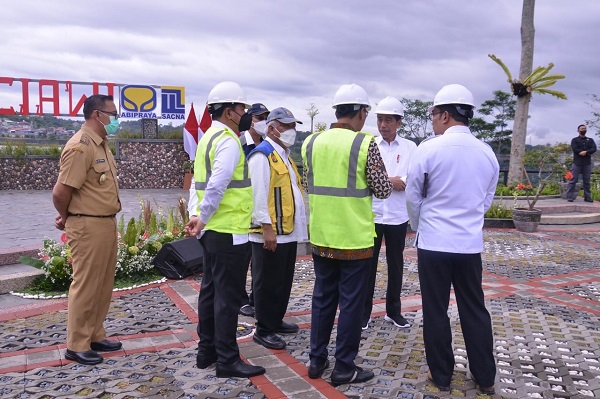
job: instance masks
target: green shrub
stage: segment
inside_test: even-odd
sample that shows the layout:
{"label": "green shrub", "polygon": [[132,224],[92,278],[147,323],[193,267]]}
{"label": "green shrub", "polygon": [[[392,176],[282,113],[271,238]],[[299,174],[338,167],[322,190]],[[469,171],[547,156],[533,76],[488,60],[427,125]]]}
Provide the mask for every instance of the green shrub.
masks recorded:
{"label": "green shrub", "polygon": [[[139,201],[142,205],[142,211],[138,219],[131,218],[125,230],[124,216],[121,216],[118,225],[118,236],[117,259],[115,276],[116,280],[115,285],[120,287],[156,276],[151,261],[164,244],[183,237],[183,228],[187,222],[182,209],[186,209],[185,200],[181,198],[178,204],[179,213],[173,208],[169,208],[165,216],[160,206],[157,213],[149,206],[149,202]],[[42,248],[38,254],[38,258],[20,257],[20,262],[34,266],[44,271],[45,275],[37,279],[27,290],[38,292],[63,292],[69,289],[73,274],[71,250],[67,242],[66,234],[62,233],[61,244],[52,239],[44,239]],[[144,222],[147,217],[148,223]]]}
{"label": "green shrub", "polygon": [[507,208],[502,200],[493,203],[483,217],[488,218],[508,219],[512,218],[512,208]]}

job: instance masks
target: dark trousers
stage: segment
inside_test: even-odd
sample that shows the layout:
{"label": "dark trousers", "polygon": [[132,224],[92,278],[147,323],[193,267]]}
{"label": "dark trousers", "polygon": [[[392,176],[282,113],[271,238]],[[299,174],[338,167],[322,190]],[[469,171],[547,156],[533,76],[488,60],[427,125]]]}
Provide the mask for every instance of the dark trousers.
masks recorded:
{"label": "dark trousers", "polygon": [[253,287],[257,325],[256,334],[265,336],[274,333],[281,325],[287,309],[294,277],[297,242],[278,244],[275,252],[264,249],[263,244],[252,242]]}
{"label": "dark trousers", "polygon": [[250,243],[233,245],[231,234],[206,231],[200,239],[204,249],[204,267],[201,287],[198,299],[198,311],[199,321],[197,329],[200,340],[198,346],[198,352],[207,355],[217,353],[219,362],[223,364],[230,364],[239,359],[239,350],[236,340],[238,317],[238,311],[246,295],[245,284],[250,255]]}
{"label": "dark trousers", "polygon": [[579,175],[582,175],[584,195],[585,199],[591,200],[590,180],[593,164],[585,165],[580,165],[572,164],[571,172],[573,177],[569,182],[567,188],[567,199],[575,199],[578,194],[575,190],[575,186],[579,179]]}
{"label": "dark trousers", "polygon": [[400,297],[403,283],[403,265],[404,267],[403,254],[408,222],[398,225],[375,224],[376,236],[374,242],[374,253],[370,268],[370,273],[367,283],[367,292],[361,323],[362,326],[366,325],[370,317],[372,310],[374,293],[379,255],[383,237],[385,240],[386,246],[387,272],[388,278],[386,296],[386,313],[391,316],[398,315],[401,313],[401,301]]}
{"label": "dark trousers", "polygon": [[326,258],[313,254],[315,277],[312,305],[310,347],[310,359],[319,364],[325,361],[328,356],[327,347],[329,343],[338,305],[340,309],[338,320],[335,359],[336,357],[335,369],[344,372],[354,370],[356,366],[354,361],[359,349],[361,330],[360,320],[366,292],[365,281],[368,277],[371,259],[355,260],[341,260]]}
{"label": "dark trousers", "polygon": [[478,384],[485,387],[494,385],[496,370],[493,348],[493,338],[490,314],[485,307],[482,286],[482,263],[480,254],[455,254],[418,249],[418,266],[423,308],[423,329],[427,363],[437,385],[449,386],[455,364],[452,345],[452,335],[448,311],[451,284],[453,286],[458,308],[459,316],[471,373]]}

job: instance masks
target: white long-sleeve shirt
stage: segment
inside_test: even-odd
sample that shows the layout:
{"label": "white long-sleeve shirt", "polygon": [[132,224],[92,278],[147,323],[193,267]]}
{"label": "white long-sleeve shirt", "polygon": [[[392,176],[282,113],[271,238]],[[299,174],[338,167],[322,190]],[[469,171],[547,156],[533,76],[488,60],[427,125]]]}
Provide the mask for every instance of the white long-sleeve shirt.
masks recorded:
{"label": "white long-sleeve shirt", "polygon": [[[268,158],[261,153],[255,153],[248,160],[250,174],[252,185],[254,202],[253,217],[253,223],[259,225],[272,223],[269,213],[268,204],[268,199],[270,183],[270,167]],[[289,234],[276,236],[277,243],[285,243],[306,241],[308,238],[305,205],[301,190],[297,183],[297,176],[288,159],[290,153],[289,149],[284,148],[267,137],[266,140],[270,143],[280,156],[286,165],[289,172],[292,185],[292,192],[295,206],[294,223],[293,231]],[[254,233],[250,233],[249,238],[250,242],[263,243],[264,239],[262,234]]]}
{"label": "white long-sleeve shirt", "polygon": [[[188,209],[190,216],[198,216],[203,223],[207,224],[210,219],[216,212],[228,186],[232,179],[233,174],[239,160],[241,150],[235,138],[230,136],[226,136],[217,142],[215,149],[215,155],[212,169],[212,173],[207,184],[203,200],[198,205],[198,198],[193,183],[190,189],[190,196],[188,205]],[[238,245],[248,242],[248,234],[233,234],[233,244]],[[230,128],[218,121],[213,121],[212,126],[221,129]]]}
{"label": "white long-sleeve shirt", "polygon": [[483,252],[483,230],[484,215],[492,203],[499,174],[499,167],[497,159],[490,147],[473,136],[467,126],[452,126],[443,135],[419,145],[413,155],[408,177],[406,192],[406,198],[411,228],[417,232],[416,247],[423,249],[443,252],[468,254]]}
{"label": "white long-sleeve shirt", "polygon": [[[396,136],[395,140],[390,143],[384,140],[382,136],[377,136],[375,139],[385,165],[388,176],[398,176],[406,183],[410,163],[412,155],[417,147],[415,143],[409,140]],[[386,199],[379,199],[373,196],[373,211],[375,214],[374,222],[378,224],[395,225],[403,224],[409,220],[406,205],[405,191],[401,191],[393,190],[391,195]]]}

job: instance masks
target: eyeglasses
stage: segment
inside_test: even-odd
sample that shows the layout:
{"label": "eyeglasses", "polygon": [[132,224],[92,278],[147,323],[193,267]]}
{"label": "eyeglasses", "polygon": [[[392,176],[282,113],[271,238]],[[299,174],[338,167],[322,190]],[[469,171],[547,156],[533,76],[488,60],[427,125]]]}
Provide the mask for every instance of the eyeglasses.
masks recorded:
{"label": "eyeglasses", "polygon": [[434,120],[432,119],[437,115],[444,113],[440,111],[441,112],[435,112],[437,113],[431,112],[429,115],[430,120]]}
{"label": "eyeglasses", "polygon": [[118,119],[119,116],[117,111],[106,111],[98,109],[95,109],[98,111],[106,115],[112,116]]}

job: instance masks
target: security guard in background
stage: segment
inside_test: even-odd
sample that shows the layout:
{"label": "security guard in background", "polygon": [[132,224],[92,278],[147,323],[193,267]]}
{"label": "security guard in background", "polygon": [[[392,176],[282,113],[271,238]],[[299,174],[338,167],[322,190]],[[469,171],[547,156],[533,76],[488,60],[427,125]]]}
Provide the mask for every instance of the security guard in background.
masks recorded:
{"label": "security guard in background", "polygon": [[58,179],[53,189],[53,203],[59,214],[55,219],[55,227],[66,232],[73,259],[73,279],[69,289],[66,359],[89,365],[100,364],[103,360],[97,351],[116,351],[122,348],[121,342],[107,341],[103,324],[109,309],[114,282],[117,252],[117,226],[115,216],[121,209],[115,160],[110,150],[107,135],[115,134],[119,127],[118,114],[112,96],[102,95],[93,95],[85,100],[83,110],[85,121],[81,128],[66,144],[61,154]]}
{"label": "security guard in background", "polygon": [[336,362],[331,375],[331,383],[336,385],[354,382],[366,382],[374,377],[373,372],[357,367],[354,361],[359,349],[361,330],[361,319],[366,293],[366,287],[373,250],[375,231],[372,207],[372,194],[379,198],[388,198],[393,189],[373,135],[361,132],[371,107],[365,89],[355,84],[342,85],[335,94],[333,104],[337,120],[329,130],[310,135],[303,143],[302,152],[304,167],[304,183],[309,196],[310,213],[309,234],[313,249],[315,280],[312,303],[309,378],[320,378],[329,363],[327,350],[339,302],[340,311],[338,321],[335,356]]}
{"label": "security guard in background", "polygon": [[216,85],[209,94],[207,104],[213,123],[199,141],[195,160],[194,177],[198,204],[196,215],[192,215],[185,229],[186,235],[191,236],[201,235],[200,241],[204,249],[204,271],[198,301],[198,332],[200,340],[198,346],[197,367],[204,369],[216,362],[216,377],[249,377],[264,374],[265,368],[244,363],[240,357],[236,337],[239,310],[246,296],[245,285],[251,250],[248,235],[253,207],[252,190],[248,167],[239,137],[241,131],[249,130],[252,117],[244,111],[249,106],[244,91],[237,83],[225,81]]}
{"label": "security guard in background", "polygon": [[418,252],[418,269],[423,305],[423,331],[427,363],[429,368],[428,378],[441,390],[449,391],[455,364],[450,321],[447,315],[451,286],[454,290],[471,373],[483,394],[493,394],[496,370],[491,319],[485,306],[482,285],[483,216],[492,203],[499,174],[499,166],[496,156],[490,147],[473,136],[468,126],[473,114],[474,100],[471,92],[462,85],[452,84],[443,87],[436,95],[429,111],[436,138],[421,143],[413,153],[406,189],[406,201],[411,227],[417,234],[415,241]]}

